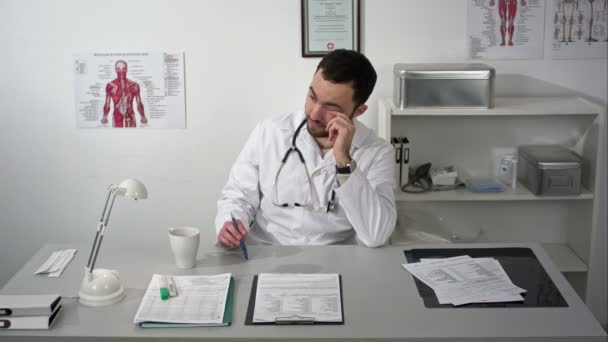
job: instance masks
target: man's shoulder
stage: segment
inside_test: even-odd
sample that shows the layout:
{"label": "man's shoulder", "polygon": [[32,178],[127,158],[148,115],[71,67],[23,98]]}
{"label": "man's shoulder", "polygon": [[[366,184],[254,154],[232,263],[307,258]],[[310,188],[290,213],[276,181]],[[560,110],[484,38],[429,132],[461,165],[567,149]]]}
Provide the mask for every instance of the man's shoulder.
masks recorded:
{"label": "man's shoulder", "polygon": [[359,148],[370,148],[375,150],[392,149],[392,145],[384,139],[378,136],[375,132],[360,121],[357,121],[356,126],[357,131],[361,132],[362,136]]}
{"label": "man's shoulder", "polygon": [[300,111],[295,112],[283,113],[275,115],[264,120],[260,122],[259,126],[264,129],[283,130],[292,132],[295,130],[305,117],[304,113]]}

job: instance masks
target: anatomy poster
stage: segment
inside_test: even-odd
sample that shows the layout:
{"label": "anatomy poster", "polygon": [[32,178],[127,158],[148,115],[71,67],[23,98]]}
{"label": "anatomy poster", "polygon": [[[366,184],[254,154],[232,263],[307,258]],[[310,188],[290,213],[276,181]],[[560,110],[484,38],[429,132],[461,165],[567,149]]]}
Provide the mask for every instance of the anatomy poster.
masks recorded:
{"label": "anatomy poster", "polygon": [[538,59],[543,57],[544,46],[543,42],[545,9],[545,0],[468,0],[467,9],[467,35],[469,58],[474,59]]}
{"label": "anatomy poster", "polygon": [[79,128],[186,128],[184,72],[184,52],[100,52],[74,54],[75,96],[77,122]]}
{"label": "anatomy poster", "polygon": [[552,40],[550,53],[552,58],[557,59],[580,58],[606,58],[608,47],[608,0],[549,0],[551,5],[550,17],[549,18],[552,22],[552,28],[550,34]]}

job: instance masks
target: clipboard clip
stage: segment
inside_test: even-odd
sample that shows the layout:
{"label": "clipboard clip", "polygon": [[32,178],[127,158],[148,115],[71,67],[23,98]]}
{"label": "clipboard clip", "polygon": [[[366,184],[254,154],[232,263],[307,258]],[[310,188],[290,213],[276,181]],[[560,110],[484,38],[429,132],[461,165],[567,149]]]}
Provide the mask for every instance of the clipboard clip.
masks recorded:
{"label": "clipboard clip", "polygon": [[407,137],[403,136],[403,137],[391,137],[391,143],[395,151],[395,157],[397,180],[400,188],[409,183],[409,171],[410,149],[410,143]]}
{"label": "clipboard clip", "polygon": [[315,321],[314,317],[307,317],[296,315],[291,315],[293,316],[281,317],[276,317],[275,320],[275,324],[313,324],[316,322]]}
{"label": "clipboard clip", "polygon": [[395,162],[398,164],[400,164],[402,160],[402,145],[398,137],[392,137],[391,142],[395,150]]}

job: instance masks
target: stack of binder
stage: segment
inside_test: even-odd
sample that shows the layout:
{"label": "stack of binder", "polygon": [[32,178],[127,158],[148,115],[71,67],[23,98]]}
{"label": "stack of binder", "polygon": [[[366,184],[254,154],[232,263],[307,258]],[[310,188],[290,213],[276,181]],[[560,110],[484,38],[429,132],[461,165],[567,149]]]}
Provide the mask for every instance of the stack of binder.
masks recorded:
{"label": "stack of binder", "polygon": [[17,329],[49,329],[60,313],[62,308],[60,295],[55,294],[45,294],[43,295],[0,295],[0,330]]}

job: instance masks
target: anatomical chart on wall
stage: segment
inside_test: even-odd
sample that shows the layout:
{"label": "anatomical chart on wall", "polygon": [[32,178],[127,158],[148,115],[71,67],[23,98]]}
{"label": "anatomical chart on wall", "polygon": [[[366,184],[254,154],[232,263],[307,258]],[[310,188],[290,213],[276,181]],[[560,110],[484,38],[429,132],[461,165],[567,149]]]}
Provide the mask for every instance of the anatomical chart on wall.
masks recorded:
{"label": "anatomical chart on wall", "polygon": [[77,123],[79,128],[186,128],[185,95],[184,52],[159,52],[98,52],[74,54],[75,96]]}
{"label": "anatomical chart on wall", "polygon": [[545,8],[545,0],[468,0],[467,7],[467,32],[468,54],[470,59],[538,59],[543,57],[543,44]]}
{"label": "anatomical chart on wall", "polygon": [[550,34],[552,43],[550,53],[552,59],[589,58],[606,58],[608,47],[608,0],[550,0],[551,11],[549,15],[552,22],[552,28]]}

